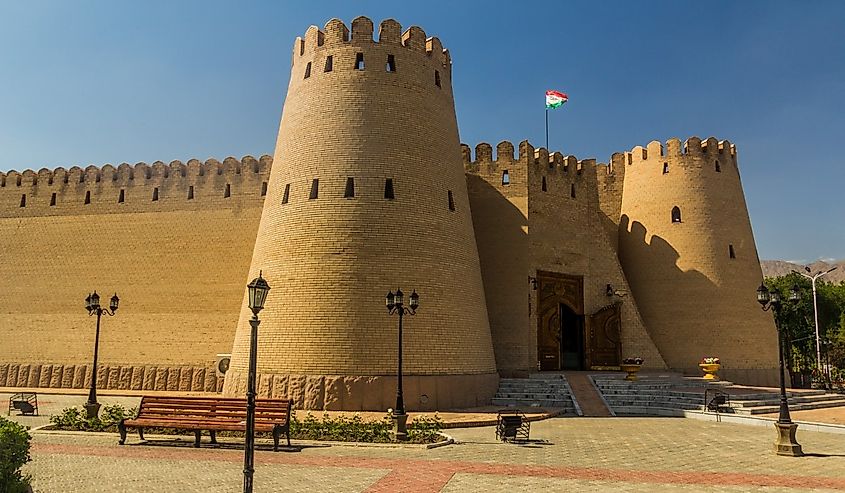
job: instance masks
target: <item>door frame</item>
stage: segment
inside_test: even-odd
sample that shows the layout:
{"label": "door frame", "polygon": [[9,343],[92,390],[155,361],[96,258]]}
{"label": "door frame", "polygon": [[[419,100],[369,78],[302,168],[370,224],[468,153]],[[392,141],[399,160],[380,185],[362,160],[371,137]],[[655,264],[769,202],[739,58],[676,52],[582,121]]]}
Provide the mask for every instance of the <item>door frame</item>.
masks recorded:
{"label": "door frame", "polygon": [[[543,329],[543,319],[542,314],[543,302],[553,298],[558,311],[558,319],[560,315],[560,305],[567,305],[582,321],[582,328],[581,333],[582,351],[580,364],[584,368],[589,368],[589,352],[588,348],[589,318],[584,315],[584,276],[537,270],[535,278],[537,282],[537,305],[535,327],[535,342],[538,365],[537,371],[560,371],[562,361],[560,333],[558,339],[558,370],[542,370],[540,347],[540,333]],[[551,284],[553,292],[551,297],[544,298],[544,287]]]}

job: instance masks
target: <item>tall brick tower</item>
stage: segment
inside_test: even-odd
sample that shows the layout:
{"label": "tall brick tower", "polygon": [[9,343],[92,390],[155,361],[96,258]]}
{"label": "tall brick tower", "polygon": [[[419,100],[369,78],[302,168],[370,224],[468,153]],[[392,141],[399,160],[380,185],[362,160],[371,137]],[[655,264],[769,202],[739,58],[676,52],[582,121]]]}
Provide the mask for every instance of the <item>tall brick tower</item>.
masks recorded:
{"label": "tall brick tower", "polygon": [[619,256],[646,325],[670,368],[700,375],[697,364],[704,356],[716,356],[722,359],[722,377],[747,383],[777,385],[777,333],[770,313],[764,313],[757,304],[755,290],[763,279],[740,179],[735,147],[729,142],[712,138],[702,141],[692,136],[682,146],[678,139],[668,140],[665,151],[661,142],[651,142],[646,149],[637,147],[627,154],[621,209]]}
{"label": "tall brick tower", "polygon": [[[378,41],[373,41],[373,22],[360,16],[353,21],[351,34],[342,21],[331,19],[322,31],[313,26],[294,45],[290,82],[282,116],[268,188],[248,278],[258,276],[259,268],[272,287],[259,330],[259,393],[291,397],[298,408],[383,410],[395,404],[397,353],[397,320],[386,311],[383,298],[390,289],[418,290],[421,307],[416,316],[405,318],[405,406],[414,410],[486,404],[496,391],[498,380],[461,155],[451,84],[451,59],[437,38],[427,38],[423,30],[414,26],[402,33],[399,23],[389,19],[380,23]],[[240,396],[245,386],[249,333],[247,307],[241,313],[223,393]]]}

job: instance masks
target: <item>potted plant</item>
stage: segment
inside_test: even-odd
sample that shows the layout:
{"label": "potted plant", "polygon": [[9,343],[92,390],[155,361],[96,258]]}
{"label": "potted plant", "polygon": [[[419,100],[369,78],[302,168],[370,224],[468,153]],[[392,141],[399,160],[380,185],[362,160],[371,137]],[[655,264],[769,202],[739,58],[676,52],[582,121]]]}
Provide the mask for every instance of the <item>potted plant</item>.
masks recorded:
{"label": "potted plant", "polygon": [[719,380],[717,373],[720,368],[720,359],[717,357],[704,357],[699,364],[699,366],[705,374],[703,378],[706,380],[710,380],[717,381]]}
{"label": "potted plant", "polygon": [[625,380],[630,381],[637,381],[637,372],[639,372],[644,361],[644,359],[640,357],[627,357],[629,358],[624,358],[620,366],[621,369],[627,373]]}

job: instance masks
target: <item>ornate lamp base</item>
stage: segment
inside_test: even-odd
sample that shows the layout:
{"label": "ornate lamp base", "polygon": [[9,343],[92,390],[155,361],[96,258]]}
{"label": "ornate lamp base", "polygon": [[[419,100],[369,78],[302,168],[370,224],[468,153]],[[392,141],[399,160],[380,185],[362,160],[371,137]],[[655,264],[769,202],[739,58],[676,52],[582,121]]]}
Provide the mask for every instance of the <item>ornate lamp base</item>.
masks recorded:
{"label": "ornate lamp base", "polygon": [[93,403],[89,402],[85,402],[87,403],[83,405],[86,410],[86,415],[88,419],[97,418],[99,410],[101,406],[98,402]]}
{"label": "ornate lamp base", "polygon": [[775,423],[775,426],[778,432],[778,438],[774,445],[774,448],[777,455],[798,457],[799,456],[803,456],[801,445],[797,443],[795,436],[798,425],[794,423]]}
{"label": "ornate lamp base", "polygon": [[408,414],[392,414],[393,424],[393,435],[395,440],[400,441],[405,441],[408,439],[407,430],[407,424]]}

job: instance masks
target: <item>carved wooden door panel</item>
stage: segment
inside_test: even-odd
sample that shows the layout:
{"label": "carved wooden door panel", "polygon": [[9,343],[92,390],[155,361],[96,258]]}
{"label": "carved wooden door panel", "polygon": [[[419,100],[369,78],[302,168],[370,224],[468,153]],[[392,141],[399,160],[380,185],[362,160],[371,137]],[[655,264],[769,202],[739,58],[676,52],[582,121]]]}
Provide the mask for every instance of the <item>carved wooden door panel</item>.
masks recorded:
{"label": "carved wooden door panel", "polygon": [[621,303],[617,303],[601,309],[590,317],[589,332],[589,367],[595,369],[606,367],[618,367],[621,362]]}
{"label": "carved wooden door panel", "polygon": [[560,370],[560,324],[559,303],[552,284],[541,284],[538,312],[538,354],[540,371],[553,371]]}

